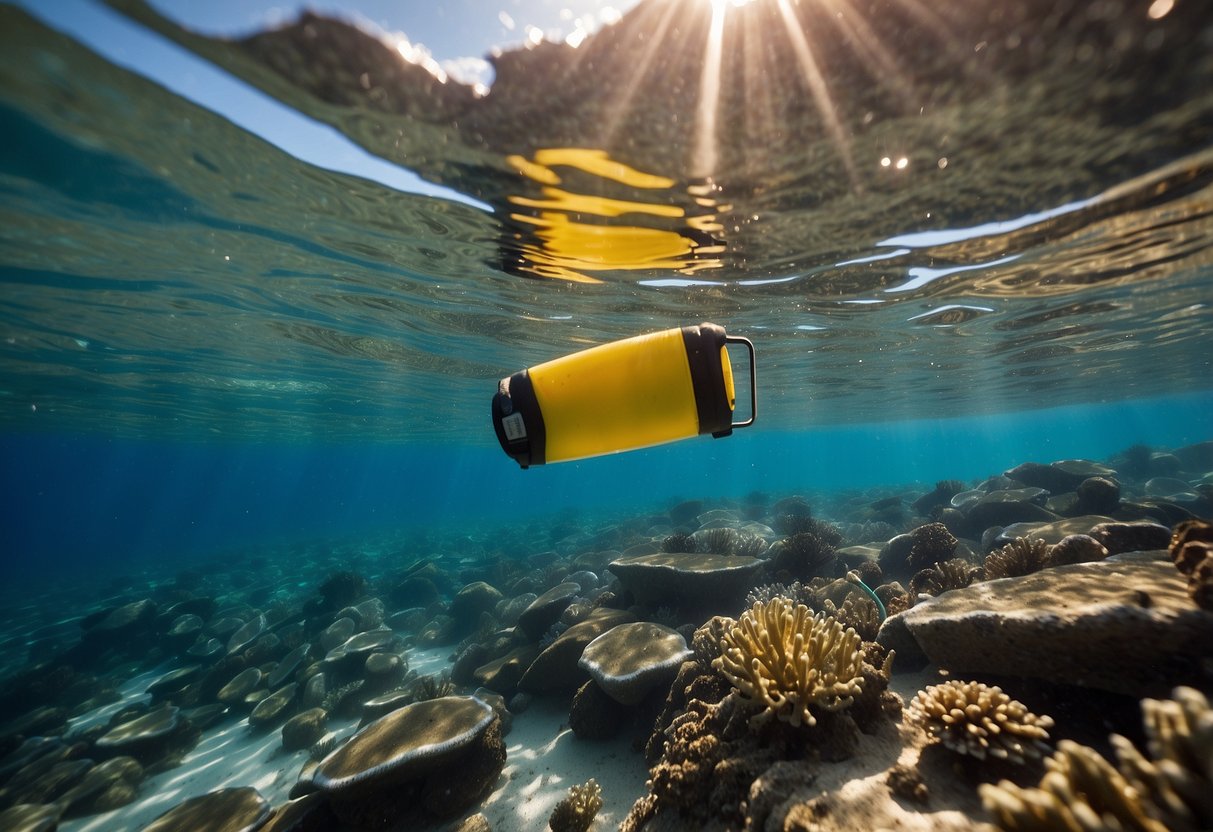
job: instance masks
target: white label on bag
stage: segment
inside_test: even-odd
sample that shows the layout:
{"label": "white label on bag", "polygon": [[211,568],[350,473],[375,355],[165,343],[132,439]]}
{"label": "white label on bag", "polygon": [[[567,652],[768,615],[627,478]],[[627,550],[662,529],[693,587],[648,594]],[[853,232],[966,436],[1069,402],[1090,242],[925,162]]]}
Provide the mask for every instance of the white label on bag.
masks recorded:
{"label": "white label on bag", "polygon": [[526,438],[527,434],[524,421],[521,413],[517,412],[503,418],[501,422],[507,439],[513,441]]}

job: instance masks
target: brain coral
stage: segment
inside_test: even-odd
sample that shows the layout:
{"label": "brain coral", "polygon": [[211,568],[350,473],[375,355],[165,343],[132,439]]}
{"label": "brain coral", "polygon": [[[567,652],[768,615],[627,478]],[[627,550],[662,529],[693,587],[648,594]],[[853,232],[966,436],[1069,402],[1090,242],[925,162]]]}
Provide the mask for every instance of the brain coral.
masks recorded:
{"label": "brain coral", "polygon": [[1031,714],[1023,704],[1010,698],[997,686],[988,686],[982,683],[951,680],[919,692],[911,705],[910,719],[926,730],[932,741],[941,743],[954,751],[981,759],[990,756],[1021,764],[1029,758],[1038,759],[1047,751],[1048,729],[1054,725],[1051,717]]}
{"label": "brain coral", "polygon": [[794,726],[804,723],[811,727],[817,724],[811,708],[834,711],[846,708],[863,689],[861,639],[853,629],[846,629],[831,616],[816,617],[803,605],[777,595],[766,603],[758,602],[743,613],[738,621],[721,636],[721,656],[712,663],[737,690],[743,703],[763,709],[751,719],[751,723],[766,721],[773,716]]}
{"label": "brain coral", "polygon": [[1142,706],[1150,756],[1148,760],[1126,738],[1113,734],[1111,741],[1117,752],[1119,770],[1090,748],[1063,740],[1046,764],[1047,771],[1037,788],[1021,788],[1007,781],[979,786],[983,802],[1002,830],[1041,830],[1046,829],[1091,830],[1118,829],[1145,832],[1192,832],[1213,828],[1213,713],[1205,696],[1194,688],[1176,688],[1170,701],[1142,700]]}

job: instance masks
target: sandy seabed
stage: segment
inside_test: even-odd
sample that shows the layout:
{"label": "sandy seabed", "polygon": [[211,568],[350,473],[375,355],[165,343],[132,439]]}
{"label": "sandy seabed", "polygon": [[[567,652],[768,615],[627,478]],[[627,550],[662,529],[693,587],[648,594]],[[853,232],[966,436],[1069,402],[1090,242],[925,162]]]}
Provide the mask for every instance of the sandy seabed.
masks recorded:
{"label": "sandy seabed", "polygon": [[[507,764],[490,794],[468,814],[483,813],[495,832],[547,829],[547,818],[570,787],[593,778],[601,785],[604,804],[595,825],[598,829],[616,828],[645,789],[647,770],[642,754],[632,749],[630,736],[594,743],[578,739],[567,726],[569,704],[561,699],[536,698],[525,712],[515,715],[506,739]],[[60,832],[135,832],[184,800],[224,788],[254,786],[272,806],[284,804],[308,756],[307,751],[283,752],[280,730],[252,733],[244,719],[209,730],[178,767],[148,778],[140,787],[140,798],[114,811],[60,822]],[[143,692],[168,666],[135,676],[120,689],[123,699],[73,720],[73,731],[104,721],[121,707],[149,698]],[[410,653],[410,666],[424,674],[444,670],[450,647]],[[357,720],[332,721],[328,730],[342,740],[357,731]]]}
{"label": "sandy seabed", "polygon": [[[604,803],[592,828],[600,830],[617,829],[635,801],[646,793],[647,767],[630,734],[607,741],[588,741],[577,738],[568,727],[568,702],[559,698],[536,697],[525,712],[515,715],[506,739],[507,763],[491,792],[467,814],[484,814],[494,832],[533,832],[546,829],[548,816],[570,787],[593,778],[600,784]],[[282,806],[308,757],[307,751],[282,752],[280,730],[251,733],[244,718],[209,731],[178,767],[148,778],[141,786],[139,799],[115,811],[60,822],[62,832],[137,832],[161,814],[189,798],[224,788],[254,786],[271,805]],[[850,760],[822,765],[816,784],[819,793],[833,793],[836,810],[833,821],[845,824],[848,817],[903,830],[971,829],[973,825],[966,812],[957,810],[921,811],[891,797],[885,779],[888,768],[896,762],[915,766],[922,748],[920,739],[891,729],[861,739],[859,753]],[[164,671],[163,667],[134,677],[121,688],[122,700],[73,720],[74,731],[105,720],[121,707],[148,697],[142,691]],[[426,674],[443,670],[450,648],[411,652],[409,665]],[[907,700],[918,690],[938,680],[936,673],[894,674],[892,687]],[[952,807],[972,802],[971,790],[957,784],[957,794],[932,802]],[[356,719],[331,722],[329,731],[343,741],[357,730]]]}

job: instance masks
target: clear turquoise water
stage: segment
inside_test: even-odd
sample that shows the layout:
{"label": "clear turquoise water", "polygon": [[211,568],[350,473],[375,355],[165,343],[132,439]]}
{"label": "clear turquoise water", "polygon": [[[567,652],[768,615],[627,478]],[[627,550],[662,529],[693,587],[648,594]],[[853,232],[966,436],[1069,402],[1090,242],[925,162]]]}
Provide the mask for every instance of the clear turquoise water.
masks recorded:
{"label": "clear turquoise water", "polygon": [[[348,536],[387,528],[524,521],[571,509],[594,515],[637,513],[675,498],[735,498],[754,490],[819,494],[996,474],[1023,461],[1105,457],[1136,443],[1168,448],[1210,438],[1209,354],[1213,172],[1207,12],[1187,3],[1160,39],[1140,18],[1124,24],[1125,53],[1084,70],[1083,50],[1040,22],[1042,43],[1074,52],[1063,68],[1024,69],[1010,45],[994,68],[963,65],[954,90],[937,79],[947,68],[922,63],[923,114],[894,108],[841,68],[832,81],[849,142],[835,165],[829,131],[800,129],[817,118],[806,88],[783,117],[798,142],[755,144],[745,112],[725,112],[711,206],[694,208],[701,172],[674,163],[697,153],[695,140],[642,129],[678,101],[652,99],[648,120],[624,114],[622,130],[555,128],[543,115],[482,116],[505,139],[474,144],[456,125],[406,118],[353,96],[345,110],[319,98],[312,77],[287,90],[265,69],[239,64],[236,45],[198,42],[162,26],[168,37],[294,106],[314,123],[336,125],[364,150],[468,198],[460,201],[403,191],[299,158],[9,7],[0,8],[0,330],[0,453],[3,459],[4,569],[32,577],[58,567],[120,569],[317,536]],[[760,424],[738,435],[524,472],[500,454],[489,427],[488,403],[498,377],[587,345],[708,319],[754,339],[759,351]],[[595,198],[624,198],[712,213],[724,251],[663,267],[631,263],[588,273],[593,285],[529,272],[543,252],[516,197],[539,200],[542,190],[503,160],[573,143],[575,134],[639,171],[667,172],[674,184],[655,193],[622,189],[566,169],[566,187]],[[586,97],[611,103],[626,79],[599,70]],[[918,61],[909,35],[887,45],[905,67]],[[636,228],[684,234],[682,220],[636,220]],[[657,93],[641,82],[632,112]],[[1153,58],[1126,71],[1135,48]],[[904,152],[909,172],[892,181]]]}

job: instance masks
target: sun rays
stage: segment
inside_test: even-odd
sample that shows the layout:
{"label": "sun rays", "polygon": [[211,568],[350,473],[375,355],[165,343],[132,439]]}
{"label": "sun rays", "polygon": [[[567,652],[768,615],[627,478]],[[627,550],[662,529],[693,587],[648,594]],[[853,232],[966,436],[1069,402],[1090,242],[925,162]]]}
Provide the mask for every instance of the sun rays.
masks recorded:
{"label": "sun rays", "polygon": [[[570,60],[579,65],[611,67],[601,78],[600,101],[585,108],[596,115],[597,147],[532,148],[510,157],[511,165],[529,182],[509,196],[522,272],[580,282],[599,282],[595,275],[665,269],[686,274],[725,267],[730,236],[760,217],[729,218],[729,190],[744,181],[761,183],[781,175],[771,148],[780,147],[788,160],[812,156],[823,172],[819,188],[835,193],[861,193],[881,167],[887,148],[875,155],[861,143],[874,100],[882,100],[883,112],[900,116],[918,112],[923,98],[903,57],[884,41],[908,19],[942,41],[949,36],[945,21],[918,0],[895,0],[876,17],[863,0],[645,0],[631,12],[627,33],[600,46],[591,38],[580,44]],[[588,165],[616,165],[636,158],[661,171],[661,183],[625,182],[631,188],[656,188],[665,193],[617,192],[602,182],[612,177]],[[581,190],[560,186],[554,167],[569,165],[599,180],[581,180]],[[898,151],[883,166],[903,171],[908,161]],[[637,145],[633,136],[668,135],[669,141]]]}

